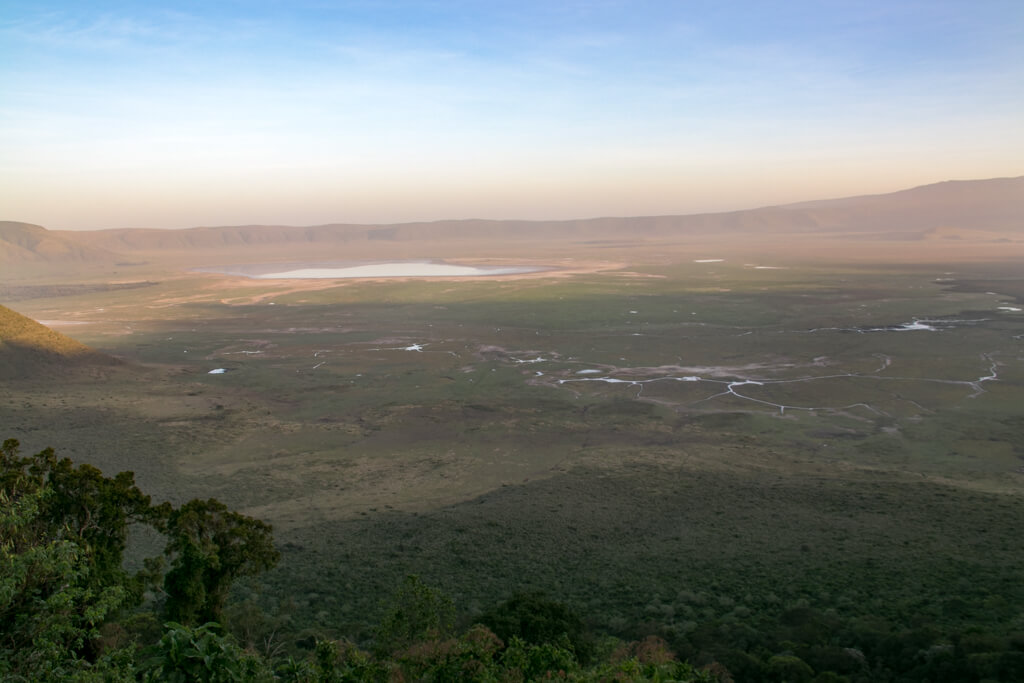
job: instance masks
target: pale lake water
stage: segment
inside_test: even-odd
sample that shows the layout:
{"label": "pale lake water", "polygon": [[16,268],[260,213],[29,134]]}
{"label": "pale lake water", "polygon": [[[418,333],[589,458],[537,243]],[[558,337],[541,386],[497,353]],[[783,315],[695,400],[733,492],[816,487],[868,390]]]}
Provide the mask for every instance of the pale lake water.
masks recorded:
{"label": "pale lake water", "polygon": [[550,269],[538,266],[467,266],[425,261],[402,262],[354,263],[337,265],[333,264],[284,264],[240,265],[204,268],[199,271],[241,276],[257,279],[327,279],[413,277],[479,277],[531,273]]}

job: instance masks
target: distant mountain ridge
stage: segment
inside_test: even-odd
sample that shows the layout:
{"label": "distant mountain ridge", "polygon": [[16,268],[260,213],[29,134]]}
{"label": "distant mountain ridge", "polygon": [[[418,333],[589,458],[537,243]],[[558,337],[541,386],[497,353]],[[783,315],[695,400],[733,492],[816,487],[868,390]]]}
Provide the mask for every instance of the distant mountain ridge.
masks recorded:
{"label": "distant mountain ridge", "polygon": [[9,262],[43,262],[62,261],[79,262],[102,262],[116,259],[116,255],[103,249],[89,245],[86,240],[77,237],[73,231],[52,231],[37,225],[11,221],[0,221],[0,263]]}
{"label": "distant mountain ridge", "polygon": [[28,223],[0,222],[0,263],[81,261],[112,262],[144,252],[238,249],[305,244],[334,244],[428,240],[575,240],[665,238],[700,235],[872,234],[925,234],[929,231],[956,230],[999,234],[988,239],[1024,239],[1024,176],[981,180],[946,181],[891,193],[814,201],[729,212],[674,216],[613,217],[550,221],[468,219],[383,225],[361,224],[331,224],[307,227],[250,225],[177,229],[114,229],[90,231],[51,231]]}

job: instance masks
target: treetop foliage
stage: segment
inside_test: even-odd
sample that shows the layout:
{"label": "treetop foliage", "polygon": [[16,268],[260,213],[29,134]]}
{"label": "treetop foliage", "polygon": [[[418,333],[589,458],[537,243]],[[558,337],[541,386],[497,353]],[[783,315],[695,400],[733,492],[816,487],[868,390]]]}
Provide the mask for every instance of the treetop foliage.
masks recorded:
{"label": "treetop foliage", "polygon": [[191,501],[175,511],[168,503],[156,505],[136,487],[131,471],[107,477],[90,464],[75,465],[69,458],[58,459],[51,448],[23,458],[17,441],[9,438],[0,447],[0,656],[0,674],[42,680],[58,671],[81,671],[94,668],[103,656],[98,650],[101,627],[143,603],[145,588],[154,588],[160,564],[154,557],[144,563],[144,569],[129,574],[123,566],[130,525],[147,524],[167,537],[165,553],[171,566],[164,580],[165,591],[154,608],[189,625],[219,620],[232,581],[273,566],[278,559],[269,525],[231,511],[217,500]]}
{"label": "treetop foliage", "polygon": [[193,500],[170,512],[166,519],[165,531],[169,539],[164,553],[172,560],[172,567],[165,577],[164,586],[167,596],[167,612],[169,618],[189,624],[220,621],[230,586],[235,579],[256,574],[275,565],[281,556],[272,543],[272,528],[267,524],[232,511],[215,499]]}

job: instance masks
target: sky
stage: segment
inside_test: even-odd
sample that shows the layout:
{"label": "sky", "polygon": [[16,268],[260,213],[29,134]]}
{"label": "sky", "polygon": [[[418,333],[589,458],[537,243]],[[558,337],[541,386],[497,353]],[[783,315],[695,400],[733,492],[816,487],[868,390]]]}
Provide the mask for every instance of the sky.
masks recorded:
{"label": "sky", "polygon": [[700,213],[890,191],[945,180],[1024,175],[1024,3],[1020,0],[514,0],[279,0],[198,1],[0,0],[0,217],[60,229],[258,224],[386,223],[457,218],[548,219]]}

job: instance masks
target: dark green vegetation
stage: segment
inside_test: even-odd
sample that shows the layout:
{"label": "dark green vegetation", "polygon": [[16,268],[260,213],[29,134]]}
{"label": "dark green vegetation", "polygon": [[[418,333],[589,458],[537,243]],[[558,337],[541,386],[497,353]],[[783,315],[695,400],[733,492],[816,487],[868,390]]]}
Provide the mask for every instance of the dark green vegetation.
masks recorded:
{"label": "dark green vegetation", "polygon": [[[135,642],[124,645],[128,635],[124,625],[153,614],[149,611],[126,617],[127,610],[148,601],[153,611],[189,625],[220,618],[227,591],[234,579],[274,565],[280,555],[272,547],[270,526],[230,511],[216,500],[193,500],[176,510],[166,503],[155,506],[135,485],[130,471],[109,478],[87,463],[76,467],[68,458],[58,459],[51,448],[23,458],[17,440],[9,439],[0,446],[0,501],[4,509],[0,521],[0,675],[6,679],[63,680],[80,677],[101,680],[128,672]],[[164,555],[171,563],[164,576],[162,558],[148,558],[140,571],[128,572],[122,566],[132,524],[147,526],[167,537]],[[156,589],[158,598],[146,593]]]}
{"label": "dark green vegetation", "polygon": [[[651,641],[644,650],[616,652],[586,670],[580,664],[592,657],[580,640],[582,623],[563,605],[537,597],[518,598],[497,607],[489,617],[508,640],[504,642],[482,625],[454,637],[454,608],[450,599],[411,576],[403,582],[376,632],[375,659],[348,643],[319,639],[304,659],[275,655],[272,633],[265,642],[268,651],[261,657],[250,638],[248,650],[223,631],[225,598],[233,580],[273,566],[278,559],[267,525],[229,510],[216,500],[194,500],[174,510],[167,503],[155,506],[135,485],[129,471],[108,479],[88,464],[77,467],[48,450],[22,458],[17,440],[7,440],[0,447],[0,646],[0,674],[4,680],[121,681],[375,681],[415,679],[443,680],[516,681],[552,678],[579,680],[663,680],[712,681],[712,672],[699,673],[667,652],[663,641]],[[145,560],[145,569],[131,574],[122,568],[129,531],[132,524],[145,525],[167,537],[164,554],[171,562],[166,574],[158,557]],[[244,637],[253,635],[254,616],[240,614],[229,620]],[[161,633],[152,627],[158,615],[167,619]]]}
{"label": "dark green vegetation", "polygon": [[[214,496],[232,508],[274,524],[279,565],[241,584],[222,615],[248,646],[276,632],[300,664],[318,637],[346,637],[370,649],[390,614],[384,600],[412,573],[451,599],[456,629],[444,652],[482,652],[487,640],[468,626],[480,620],[499,634],[493,611],[513,597],[546,594],[582,620],[575,654],[591,648],[600,663],[604,635],[638,643],[654,634],[682,659],[748,680],[1017,680],[1024,655],[1024,555],[1019,542],[1024,446],[1024,319],[1018,263],[821,268],[780,261],[781,271],[732,264],[648,263],[627,272],[487,281],[325,283],[317,290],[201,278],[19,301],[16,309],[40,320],[75,320],[74,337],[128,363],[103,369],[103,381],[69,372],[60,385],[24,380],[10,381],[0,402],[0,424],[30,448],[48,447],[109,472],[133,469],[142,489],[174,504]],[[373,667],[383,654],[322,650],[322,666]],[[198,643],[206,634],[176,635]]]}

